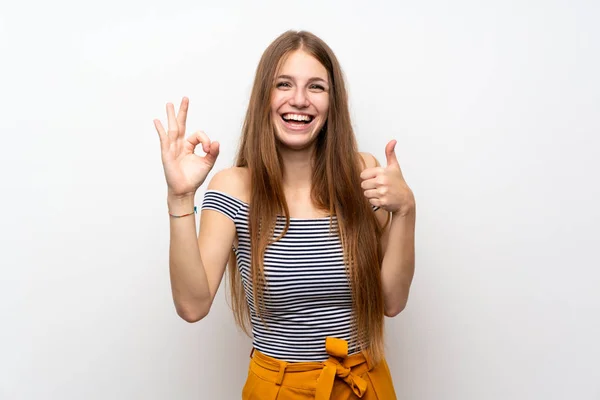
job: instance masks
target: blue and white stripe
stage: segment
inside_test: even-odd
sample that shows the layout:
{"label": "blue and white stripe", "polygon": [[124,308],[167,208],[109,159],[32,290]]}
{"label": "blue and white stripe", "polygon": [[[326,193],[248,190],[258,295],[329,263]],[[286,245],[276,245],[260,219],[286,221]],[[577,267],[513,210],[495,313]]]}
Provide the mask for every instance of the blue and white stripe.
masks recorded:
{"label": "blue and white stripe", "polygon": [[[257,316],[252,301],[248,302],[250,307],[254,347],[266,355],[290,362],[323,361],[328,358],[325,348],[325,338],[331,336],[347,340],[349,344],[349,355],[357,352],[356,341],[351,329],[351,323],[353,315],[351,291],[343,260],[341,241],[335,232],[337,221],[335,216],[313,219],[291,218],[289,228],[285,236],[267,247],[264,259],[264,268],[268,289],[265,295],[265,309],[262,314],[267,326]],[[250,265],[250,241],[248,227],[248,204],[223,192],[208,189],[204,196],[202,209],[218,211],[232,219],[236,227],[239,245],[234,249],[247,299],[252,299],[252,283]],[[286,220],[279,216],[275,230],[275,237],[282,233]],[[330,221],[334,229],[330,234]]]}

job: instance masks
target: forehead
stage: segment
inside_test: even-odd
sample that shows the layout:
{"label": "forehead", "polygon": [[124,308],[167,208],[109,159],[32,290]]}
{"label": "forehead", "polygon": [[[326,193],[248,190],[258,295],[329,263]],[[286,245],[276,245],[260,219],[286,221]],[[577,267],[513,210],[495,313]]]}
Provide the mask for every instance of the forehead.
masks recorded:
{"label": "forehead", "polygon": [[320,78],[327,81],[328,75],[326,68],[314,57],[310,54],[302,50],[297,50],[292,52],[284,59],[279,71],[279,75],[288,75],[298,79],[303,79]]}

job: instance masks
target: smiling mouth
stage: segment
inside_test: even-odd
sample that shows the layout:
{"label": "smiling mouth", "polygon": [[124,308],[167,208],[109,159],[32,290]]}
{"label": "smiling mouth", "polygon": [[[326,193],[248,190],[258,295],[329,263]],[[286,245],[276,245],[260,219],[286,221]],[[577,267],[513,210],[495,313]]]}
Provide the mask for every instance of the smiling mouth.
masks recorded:
{"label": "smiling mouth", "polygon": [[306,114],[301,114],[287,113],[280,116],[282,117],[282,118],[285,122],[303,124],[308,124],[312,122],[314,118],[313,116]]}
{"label": "smiling mouth", "polygon": [[310,126],[315,119],[312,115],[304,114],[286,113],[281,115],[282,120],[284,123],[284,125],[293,130],[303,130]]}

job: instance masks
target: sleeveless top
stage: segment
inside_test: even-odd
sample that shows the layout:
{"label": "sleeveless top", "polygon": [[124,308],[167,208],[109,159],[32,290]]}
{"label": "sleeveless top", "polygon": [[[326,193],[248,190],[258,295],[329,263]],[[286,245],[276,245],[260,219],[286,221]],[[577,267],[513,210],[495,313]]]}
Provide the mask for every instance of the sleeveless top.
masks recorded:
{"label": "sleeveless top", "polygon": [[[346,340],[349,344],[348,355],[359,352],[356,338],[351,328],[353,316],[352,295],[344,265],[342,244],[338,235],[330,233],[330,222],[333,223],[334,233],[337,226],[336,216],[312,219],[292,218],[287,232],[281,239],[267,246],[264,259],[264,270],[267,286],[265,293],[263,315],[266,327],[257,314],[253,304],[249,229],[248,204],[221,191],[206,190],[201,209],[218,211],[231,219],[235,225],[239,243],[237,248],[233,247],[250,311],[254,348],[267,355],[287,362],[324,361],[329,357],[325,349],[325,338],[330,336]],[[285,218],[281,216],[277,218],[274,236],[279,236],[285,227]]]}

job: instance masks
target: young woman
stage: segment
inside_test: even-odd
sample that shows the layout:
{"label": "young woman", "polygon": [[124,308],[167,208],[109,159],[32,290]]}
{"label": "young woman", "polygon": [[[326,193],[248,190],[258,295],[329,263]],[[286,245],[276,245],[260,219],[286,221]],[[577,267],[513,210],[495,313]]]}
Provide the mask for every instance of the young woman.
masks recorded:
{"label": "young woman", "polygon": [[[160,139],[162,158],[167,183],[171,233],[170,268],[172,291],[177,313],[189,323],[207,316],[228,263],[235,320],[247,330],[252,329],[253,347],[247,381],[242,392],[242,399],[396,399],[392,381],[383,353],[384,316],[393,317],[405,308],[414,271],[415,199],[403,176],[394,151],[395,140],[386,146],[387,165],[383,167],[369,153],[359,153],[349,117],[347,95],[340,66],[333,52],[321,39],[307,32],[287,32],[278,37],[265,51],[258,66],[244,125],[236,166],[216,173],[205,191],[197,239],[194,212],[194,196],[212,168],[219,153],[219,144],[201,131],[185,138],[188,98],[184,98],[176,116],[173,104],[167,104],[168,132],[158,120],[154,120]],[[193,154],[197,145],[201,145],[206,156]]]}

